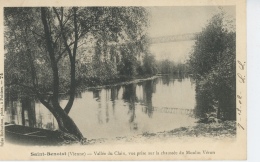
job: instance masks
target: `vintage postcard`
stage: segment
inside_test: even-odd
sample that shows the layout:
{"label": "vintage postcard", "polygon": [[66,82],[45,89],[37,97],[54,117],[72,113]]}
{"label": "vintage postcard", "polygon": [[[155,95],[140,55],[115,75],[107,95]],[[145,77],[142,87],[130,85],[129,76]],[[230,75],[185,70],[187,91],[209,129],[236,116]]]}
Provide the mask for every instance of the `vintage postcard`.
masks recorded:
{"label": "vintage postcard", "polygon": [[109,1],[50,1],[18,0],[6,1],[2,0],[0,6],[1,69],[0,74],[1,92],[0,105],[1,109],[0,146],[0,160],[246,160],[247,156],[246,69],[246,0],[207,0],[121,1],[117,0]]}

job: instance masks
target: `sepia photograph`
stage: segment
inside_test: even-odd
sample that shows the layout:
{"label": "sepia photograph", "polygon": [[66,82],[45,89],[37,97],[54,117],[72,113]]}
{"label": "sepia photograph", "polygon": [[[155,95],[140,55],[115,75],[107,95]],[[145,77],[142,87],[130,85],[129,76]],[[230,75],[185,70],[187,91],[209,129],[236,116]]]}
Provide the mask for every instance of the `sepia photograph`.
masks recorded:
{"label": "sepia photograph", "polygon": [[[75,5],[4,6],[2,18],[3,24],[3,58],[4,66],[1,83],[4,103],[3,108],[4,119],[1,124],[4,142],[4,147],[29,149],[22,159],[37,159],[98,160],[145,160],[186,160],[197,159],[202,160],[213,159],[246,159],[246,139],[245,106],[246,93],[238,87],[245,87],[246,52],[237,48],[246,46],[240,40],[244,31],[237,26],[245,26],[245,22],[241,21],[237,15],[239,7],[235,3],[231,5],[156,5],[148,6],[138,5],[120,6],[106,5],[102,6]],[[237,151],[231,152],[229,157],[223,153],[235,146],[241,146]],[[199,142],[202,146],[196,147]],[[12,159],[11,156],[3,159]]]}

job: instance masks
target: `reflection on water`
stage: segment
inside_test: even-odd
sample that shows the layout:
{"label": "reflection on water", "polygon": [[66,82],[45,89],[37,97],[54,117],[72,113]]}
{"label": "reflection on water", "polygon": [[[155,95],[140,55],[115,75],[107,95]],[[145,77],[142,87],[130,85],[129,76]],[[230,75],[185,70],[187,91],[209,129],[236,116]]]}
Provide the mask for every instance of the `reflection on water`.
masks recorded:
{"label": "reflection on water", "polygon": [[[90,139],[95,138],[107,138],[131,135],[136,133],[139,134],[146,132],[157,132],[167,130],[171,130],[183,126],[190,126],[194,124],[195,119],[191,116],[195,106],[195,87],[189,78],[170,76],[164,76],[153,80],[150,80],[135,84],[130,84],[122,86],[116,86],[109,88],[90,90],[76,94],[76,98],[70,113],[70,115],[84,135],[86,137]],[[53,129],[57,129],[57,124],[54,118],[48,110],[41,104],[31,99],[21,99],[18,101],[9,101],[7,105],[6,104],[7,110],[6,112],[8,117],[7,121],[16,124],[55,130]],[[60,102],[63,107],[67,102],[67,96],[62,96]]]}
{"label": "reflection on water", "polygon": [[55,119],[51,113],[38,102],[35,102],[35,100],[31,98],[26,97],[22,97],[18,99],[20,100],[12,101],[8,100],[5,103],[6,110],[5,121],[10,123],[15,124],[33,127],[48,129],[53,130],[57,129],[57,123],[55,123]]}

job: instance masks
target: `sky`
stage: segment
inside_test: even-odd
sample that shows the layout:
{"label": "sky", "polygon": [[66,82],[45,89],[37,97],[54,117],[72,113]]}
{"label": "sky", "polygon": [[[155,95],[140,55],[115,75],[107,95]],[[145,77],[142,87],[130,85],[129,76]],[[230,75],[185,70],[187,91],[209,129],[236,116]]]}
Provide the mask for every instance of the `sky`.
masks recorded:
{"label": "sky", "polygon": [[[150,25],[148,29],[148,33],[150,37],[168,36],[173,35],[178,35],[182,34],[191,33],[201,32],[202,30],[213,15],[220,12],[222,10],[218,7],[212,6],[174,6],[168,7],[149,7],[147,8],[150,14]],[[192,50],[192,46],[194,45],[194,41],[184,41],[180,42],[173,42],[154,44],[151,45],[150,50],[155,56],[156,60],[167,59],[177,62],[184,62],[189,56],[190,51]],[[229,17],[235,17],[235,6],[226,6],[221,8],[226,12]]]}

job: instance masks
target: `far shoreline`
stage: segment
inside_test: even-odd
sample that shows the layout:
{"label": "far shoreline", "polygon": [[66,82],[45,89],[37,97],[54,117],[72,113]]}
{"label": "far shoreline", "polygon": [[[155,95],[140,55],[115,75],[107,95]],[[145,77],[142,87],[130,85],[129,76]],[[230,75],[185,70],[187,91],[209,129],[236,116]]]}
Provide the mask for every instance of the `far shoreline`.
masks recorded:
{"label": "far shoreline", "polygon": [[130,84],[139,83],[144,81],[151,80],[161,77],[163,75],[156,75],[146,78],[133,78],[132,80],[120,82],[112,84],[103,85],[88,87],[82,88],[82,90],[86,90],[99,89],[112,87],[117,86],[127,85]]}

